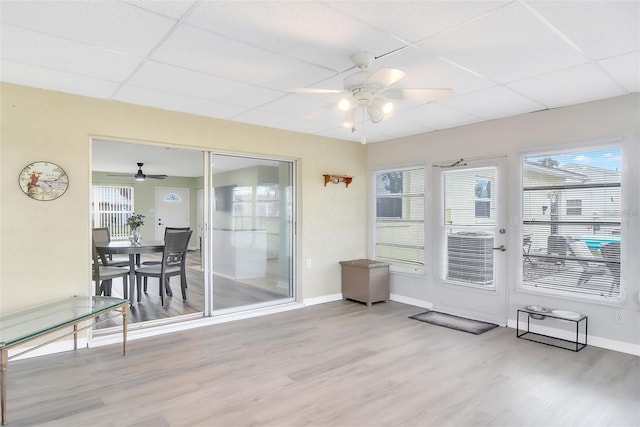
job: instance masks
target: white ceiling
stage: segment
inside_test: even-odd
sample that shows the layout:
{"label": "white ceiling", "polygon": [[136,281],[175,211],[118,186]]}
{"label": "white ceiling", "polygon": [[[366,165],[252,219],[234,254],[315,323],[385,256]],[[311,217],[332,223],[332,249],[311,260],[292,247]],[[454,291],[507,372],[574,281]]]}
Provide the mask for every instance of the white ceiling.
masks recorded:
{"label": "white ceiling", "polygon": [[335,105],[340,95],[304,95],[288,93],[287,88],[298,87],[342,89],[343,78],[353,71],[350,55],[367,50],[379,58],[370,68],[395,67],[408,74],[392,87],[452,88],[455,96],[442,102],[398,101],[394,115],[377,124],[366,122],[363,129],[369,143],[640,91],[640,1],[290,1],[166,1],[144,0],[64,1],[1,1],[1,80],[13,83],[348,140],[359,141],[362,125],[355,135],[341,126],[342,118]]}

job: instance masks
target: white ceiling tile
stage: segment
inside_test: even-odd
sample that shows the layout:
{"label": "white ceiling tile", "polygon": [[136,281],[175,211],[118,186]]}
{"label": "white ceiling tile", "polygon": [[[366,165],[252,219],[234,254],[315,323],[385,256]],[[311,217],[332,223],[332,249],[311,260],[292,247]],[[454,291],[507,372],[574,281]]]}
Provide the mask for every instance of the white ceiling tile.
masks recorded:
{"label": "white ceiling tile", "polygon": [[623,87],[629,92],[640,92],[640,51],[615,57],[599,61],[599,65]]}
{"label": "white ceiling tile", "polygon": [[[352,132],[348,129],[340,127],[336,127],[320,131],[315,133],[317,135],[348,141],[355,143],[361,143],[361,139],[363,135],[361,132]],[[375,132],[375,130],[367,130],[364,135],[366,143],[371,143],[390,139],[388,135],[383,135]]]}
{"label": "white ceiling tile", "polygon": [[530,6],[537,10],[553,25],[584,51],[588,56],[596,58],[603,58],[640,50],[640,2],[636,0],[628,1],[592,1],[587,2],[581,1],[529,1]]}
{"label": "white ceiling tile", "polygon": [[303,133],[313,133],[324,128],[325,127],[310,121],[306,121],[257,110],[252,110],[240,114],[233,118],[234,120],[257,125],[281,129],[287,129]]}
{"label": "white ceiling tile", "polygon": [[393,115],[395,114],[389,114],[383,121],[374,124],[370,123],[366,123],[365,134],[371,130],[382,135],[386,135],[386,139],[419,134],[436,130],[427,126],[406,122],[402,120],[402,114]]}
{"label": "white ceiling tile", "polygon": [[193,0],[155,0],[151,1],[147,0],[121,0],[137,7],[156,12],[165,16],[177,19],[182,17],[193,5],[197,1]]}
{"label": "white ceiling tile", "polygon": [[508,1],[417,1],[400,3],[389,1],[341,1],[330,3],[331,7],[409,42],[414,43],[481,15],[510,2]]}
{"label": "white ceiling tile", "polygon": [[238,79],[248,83],[281,90],[293,87],[298,87],[333,76],[335,72],[295,60],[284,56],[259,49],[245,43],[238,42],[188,25],[181,25],[162,45],[152,56],[159,61],[205,72],[232,80]]}
{"label": "white ceiling tile", "polygon": [[374,67],[383,67],[398,68],[406,73],[405,77],[393,85],[393,87],[404,88],[448,88],[453,89],[455,96],[493,86],[494,82],[461,69],[446,62],[430,53],[421,49],[411,48],[383,58],[374,63]]}
{"label": "white ceiling tile", "polygon": [[159,63],[147,61],[128,82],[134,85],[207,100],[228,103],[235,106],[255,107],[271,101],[284,95],[278,92],[216,77],[206,74]]}
{"label": "white ceiling tile", "polygon": [[330,126],[336,126],[340,124],[344,117],[344,113],[340,112],[337,107],[337,102],[333,103],[320,102],[319,100],[291,94],[259,107],[259,110],[292,118],[296,118]]}
{"label": "white ceiling tile", "polygon": [[205,116],[225,119],[230,118],[246,110],[246,107],[241,107],[223,103],[165,92],[155,89],[150,89],[129,85],[124,85],[113,98],[115,100],[129,103],[182,112]]}
{"label": "white ceiling tile", "polygon": [[29,29],[88,44],[116,50],[134,55],[145,56],[171,28],[176,21],[122,2],[110,0],[104,1],[6,1],[2,2],[2,22]]}
{"label": "white ceiling tile", "polygon": [[402,117],[398,116],[402,121],[415,124],[419,126],[425,126],[432,129],[443,129],[451,127],[461,126],[482,121],[481,118],[460,112],[448,107],[435,103],[431,103],[402,111]]}
{"label": "white ceiling tile", "polygon": [[592,63],[535,77],[510,84],[508,86],[521,93],[533,99],[550,107],[557,107],[580,103],[622,95],[624,92],[615,84],[596,66]]}
{"label": "white ceiling tile", "polygon": [[478,19],[419,43],[421,47],[500,83],[508,82],[584,63],[586,59],[567,44],[560,40],[556,34],[518,3],[514,2]]}
{"label": "white ceiling tile", "polygon": [[105,49],[92,47],[85,44],[50,36],[9,25],[3,25],[1,43],[2,56],[7,60],[89,76],[110,80],[122,80],[129,76],[140,62],[140,58]]}
{"label": "white ceiling tile", "polygon": [[0,66],[0,78],[2,81],[21,85],[74,94],[98,98],[109,98],[118,86],[117,82],[88,77],[76,74],[65,72],[3,60]]}
{"label": "white ceiling tile", "polygon": [[271,1],[257,2],[220,2],[213,1],[198,3],[193,13],[186,18],[186,22],[211,30],[217,33],[276,52],[281,52],[292,57],[323,66],[335,71],[342,71],[352,66],[350,56],[356,52],[370,51],[377,55],[393,50],[402,46],[400,42],[386,34],[360,21],[347,16],[320,2],[275,2]]}
{"label": "white ceiling tile", "polygon": [[488,120],[536,111],[547,108],[546,106],[532,101],[523,96],[518,94],[507,88],[499,86],[486,89],[457,97],[448,101],[444,101],[443,104],[454,109]]}

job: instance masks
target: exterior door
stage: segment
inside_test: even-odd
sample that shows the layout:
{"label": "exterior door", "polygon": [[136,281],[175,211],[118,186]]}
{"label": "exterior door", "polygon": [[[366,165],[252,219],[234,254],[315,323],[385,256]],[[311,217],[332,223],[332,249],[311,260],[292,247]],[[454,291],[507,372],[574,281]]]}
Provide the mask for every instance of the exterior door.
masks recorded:
{"label": "exterior door", "polygon": [[[163,187],[156,187],[156,217],[155,240],[164,240],[165,227],[189,227],[190,223],[189,218],[190,214],[189,201],[189,188]],[[193,238],[190,244],[191,248],[198,245]]]}
{"label": "exterior door", "polygon": [[501,157],[468,162],[463,166],[434,168],[439,191],[434,231],[436,248],[432,252],[435,258],[435,309],[452,314],[504,325],[507,320],[506,278],[507,230],[505,222],[505,160]]}

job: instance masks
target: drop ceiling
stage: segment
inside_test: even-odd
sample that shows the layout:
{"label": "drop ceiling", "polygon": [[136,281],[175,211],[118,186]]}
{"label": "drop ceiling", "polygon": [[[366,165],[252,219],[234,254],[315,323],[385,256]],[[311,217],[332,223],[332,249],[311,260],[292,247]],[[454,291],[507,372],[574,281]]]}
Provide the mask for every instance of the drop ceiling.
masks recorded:
{"label": "drop ceiling", "polygon": [[[640,91],[640,1],[329,1],[136,1],[1,1],[1,57],[0,79],[5,82],[154,107],[358,142],[363,132],[369,143],[621,95]],[[378,58],[370,68],[390,67],[402,69],[407,75],[392,87],[451,88],[455,95],[448,100],[435,102],[397,101],[392,116],[376,124],[364,121],[355,133],[342,127],[343,118],[336,106],[341,94],[319,95],[286,92],[293,87],[342,89],[344,77],[355,71],[350,56],[358,52],[371,52]]]}

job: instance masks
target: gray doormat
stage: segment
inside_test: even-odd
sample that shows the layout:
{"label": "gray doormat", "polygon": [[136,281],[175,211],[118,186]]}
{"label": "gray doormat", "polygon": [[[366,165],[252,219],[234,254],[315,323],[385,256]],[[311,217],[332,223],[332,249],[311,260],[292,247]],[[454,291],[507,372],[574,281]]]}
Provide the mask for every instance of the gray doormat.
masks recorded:
{"label": "gray doormat", "polygon": [[410,316],[409,318],[444,327],[477,335],[481,334],[497,327],[499,325],[464,318],[435,311],[428,311]]}

